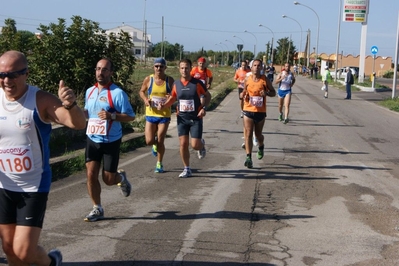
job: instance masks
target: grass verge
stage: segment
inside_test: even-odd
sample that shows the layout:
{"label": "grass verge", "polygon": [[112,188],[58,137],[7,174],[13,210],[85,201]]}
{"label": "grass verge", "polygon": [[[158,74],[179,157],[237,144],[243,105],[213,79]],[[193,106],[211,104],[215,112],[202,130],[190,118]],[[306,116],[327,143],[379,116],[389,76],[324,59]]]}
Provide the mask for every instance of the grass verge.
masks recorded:
{"label": "grass verge", "polygon": [[379,102],[379,106],[380,105],[389,109],[390,110],[397,112],[399,112],[399,101],[398,97],[394,97],[396,98],[389,98],[382,100],[384,101]]}

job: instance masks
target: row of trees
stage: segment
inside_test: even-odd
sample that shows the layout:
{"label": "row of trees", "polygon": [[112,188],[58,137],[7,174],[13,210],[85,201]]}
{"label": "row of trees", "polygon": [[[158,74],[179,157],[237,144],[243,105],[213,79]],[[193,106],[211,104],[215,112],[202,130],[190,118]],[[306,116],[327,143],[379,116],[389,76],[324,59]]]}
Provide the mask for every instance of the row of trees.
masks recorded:
{"label": "row of trees", "polygon": [[105,57],[110,58],[115,63],[115,68],[114,81],[127,88],[131,76],[135,66],[135,58],[132,52],[133,43],[128,33],[106,35],[104,30],[100,28],[98,23],[77,16],[72,17],[72,23],[68,28],[64,19],[58,19],[58,24],[54,23],[47,25],[40,25],[38,29],[39,35],[25,31],[17,31],[16,22],[12,19],[6,19],[0,37],[0,53],[9,50],[17,50],[27,54],[30,73],[29,82],[49,92],[56,93],[58,89],[58,84],[60,79],[65,80],[66,84],[76,90],[77,94],[82,96],[87,88],[95,83],[94,68],[98,60]]}
{"label": "row of trees", "polygon": [[[201,56],[209,57],[220,63],[222,62],[227,65],[231,65],[232,63],[237,62],[240,58],[243,60],[248,59],[250,60],[254,58],[253,52],[249,51],[243,51],[239,54],[238,50],[228,51],[221,51],[209,50],[207,51],[203,49],[197,52],[184,52],[184,47],[178,43],[174,44],[165,41],[156,44],[152,46],[148,55],[151,57],[159,57],[162,53],[167,61],[178,61],[183,57],[188,58],[194,61]],[[265,55],[268,61],[270,58],[271,52],[273,52],[273,60],[275,64],[283,64],[288,61],[293,64],[296,48],[288,37],[277,40],[277,47],[271,51],[272,47],[267,46],[265,51],[259,52],[255,57],[262,59]]]}

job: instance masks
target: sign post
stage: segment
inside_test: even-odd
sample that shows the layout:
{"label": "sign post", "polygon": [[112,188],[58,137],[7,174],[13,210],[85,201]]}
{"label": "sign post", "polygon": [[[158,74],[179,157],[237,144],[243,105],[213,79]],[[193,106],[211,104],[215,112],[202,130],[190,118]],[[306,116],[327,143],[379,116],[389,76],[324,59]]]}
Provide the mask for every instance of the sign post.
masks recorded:
{"label": "sign post", "polygon": [[372,73],[372,88],[374,92],[375,90],[375,80],[376,76],[375,69],[375,61],[376,55],[378,52],[378,47],[376,46],[372,46],[371,49],[371,53],[373,54],[373,58]]}
{"label": "sign post", "polygon": [[366,50],[367,28],[367,19],[369,11],[369,0],[344,0],[343,13],[343,22],[353,22],[362,24],[361,35],[360,49],[359,68],[358,82],[363,84],[364,80],[364,74],[365,62]]}

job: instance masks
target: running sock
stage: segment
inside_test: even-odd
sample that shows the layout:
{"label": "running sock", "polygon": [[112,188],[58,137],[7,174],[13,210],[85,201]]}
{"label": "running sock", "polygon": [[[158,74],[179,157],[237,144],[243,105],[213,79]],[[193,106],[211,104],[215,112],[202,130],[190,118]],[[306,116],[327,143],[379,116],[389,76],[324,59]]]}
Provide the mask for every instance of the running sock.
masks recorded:
{"label": "running sock", "polygon": [[102,208],[101,204],[96,204],[92,207],[103,209]]}

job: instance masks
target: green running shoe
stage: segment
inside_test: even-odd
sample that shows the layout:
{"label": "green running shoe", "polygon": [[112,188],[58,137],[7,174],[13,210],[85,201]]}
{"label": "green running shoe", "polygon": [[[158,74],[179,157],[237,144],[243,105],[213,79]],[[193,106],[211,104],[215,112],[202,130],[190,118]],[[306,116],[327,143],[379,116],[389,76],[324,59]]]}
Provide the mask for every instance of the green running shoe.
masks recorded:
{"label": "green running shoe", "polygon": [[156,167],[154,172],[157,173],[163,173],[164,172],[162,163],[158,162],[157,161]]}
{"label": "green running shoe", "polygon": [[155,157],[157,157],[157,145],[155,144],[153,145],[152,146],[152,155]]}
{"label": "green running shoe", "polygon": [[244,165],[245,166],[248,168],[252,168],[253,167],[253,163],[251,158],[249,157],[247,157],[245,162]]}
{"label": "green running shoe", "polygon": [[259,148],[258,152],[257,153],[257,157],[260,161],[263,157],[264,155],[264,148]]}

